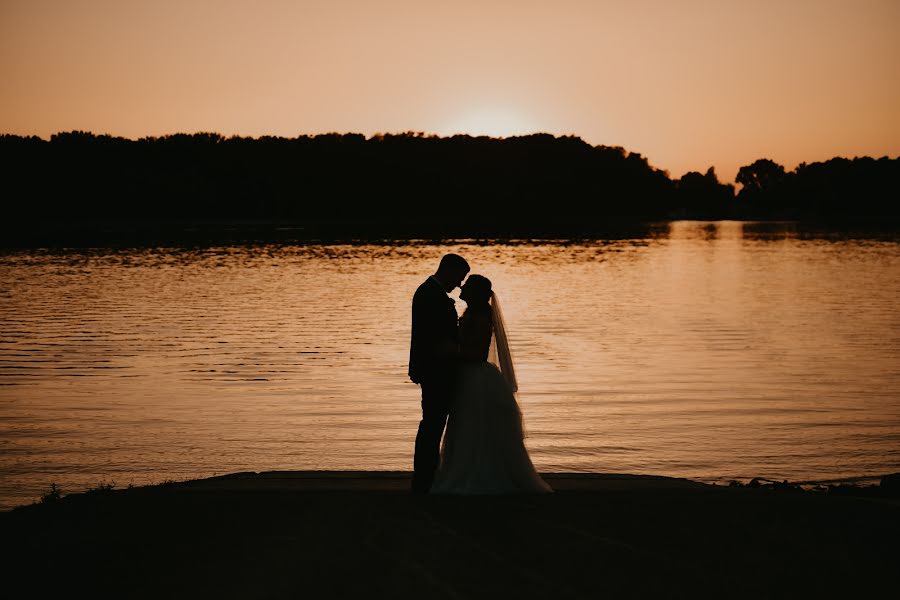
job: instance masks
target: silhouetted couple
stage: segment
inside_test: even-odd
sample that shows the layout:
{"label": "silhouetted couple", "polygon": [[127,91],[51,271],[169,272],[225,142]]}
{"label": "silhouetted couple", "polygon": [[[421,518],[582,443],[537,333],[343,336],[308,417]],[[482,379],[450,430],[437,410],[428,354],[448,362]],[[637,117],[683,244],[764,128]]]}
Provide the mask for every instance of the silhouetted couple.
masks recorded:
{"label": "silhouetted couple", "polygon": [[507,493],[539,493],[552,491],[535,470],[524,445],[522,418],[515,396],[517,386],[500,306],[489,279],[479,275],[470,275],[461,289],[460,297],[468,305],[462,317],[458,319],[455,302],[447,295],[461,285],[471,268],[460,255],[448,254],[442,258],[437,272],[418,287],[413,299],[409,377],[422,389],[422,416],[416,439],[412,491],[416,493],[496,494]]}

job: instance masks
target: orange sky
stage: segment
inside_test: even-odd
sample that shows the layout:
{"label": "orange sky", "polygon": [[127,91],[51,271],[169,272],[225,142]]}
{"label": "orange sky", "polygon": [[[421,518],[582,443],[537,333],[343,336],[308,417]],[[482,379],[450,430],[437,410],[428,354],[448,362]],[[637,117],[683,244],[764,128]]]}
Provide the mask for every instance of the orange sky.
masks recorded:
{"label": "orange sky", "polygon": [[537,131],[579,135],[592,144],[620,145],[645,155],[652,164],[677,176],[714,165],[723,180],[731,181],[740,166],[765,156],[788,166],[843,155],[900,156],[900,0],[790,0],[478,1],[124,0],[0,0],[0,132],[43,136],[74,129],[132,137],[178,132],[215,131],[225,134],[294,136],[302,133],[423,131],[444,134],[459,132],[505,135]]}

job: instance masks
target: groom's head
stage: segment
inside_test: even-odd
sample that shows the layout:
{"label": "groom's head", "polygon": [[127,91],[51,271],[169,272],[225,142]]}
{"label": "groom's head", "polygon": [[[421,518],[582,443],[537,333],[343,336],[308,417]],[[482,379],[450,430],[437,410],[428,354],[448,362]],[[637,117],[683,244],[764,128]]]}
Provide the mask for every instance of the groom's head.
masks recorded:
{"label": "groom's head", "polygon": [[443,256],[435,276],[447,291],[449,292],[459,286],[470,270],[469,264],[462,256],[450,253]]}

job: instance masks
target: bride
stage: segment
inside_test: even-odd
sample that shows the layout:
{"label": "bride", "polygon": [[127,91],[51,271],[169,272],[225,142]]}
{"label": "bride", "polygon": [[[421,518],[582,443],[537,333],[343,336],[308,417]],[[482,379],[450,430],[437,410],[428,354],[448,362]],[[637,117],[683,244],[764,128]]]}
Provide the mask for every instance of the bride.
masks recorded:
{"label": "bride", "polygon": [[521,413],[515,397],[517,387],[500,306],[487,278],[472,274],[461,289],[460,298],[468,304],[459,324],[461,363],[457,388],[441,450],[441,461],[431,492],[441,494],[547,493],[553,491],[535,470],[524,444],[524,432]]}

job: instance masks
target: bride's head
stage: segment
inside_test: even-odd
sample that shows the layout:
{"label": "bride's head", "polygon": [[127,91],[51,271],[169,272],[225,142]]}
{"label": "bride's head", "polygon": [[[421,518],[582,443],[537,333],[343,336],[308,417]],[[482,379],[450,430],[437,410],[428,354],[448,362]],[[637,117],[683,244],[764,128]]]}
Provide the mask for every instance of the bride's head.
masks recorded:
{"label": "bride's head", "polygon": [[472,274],[467,278],[465,284],[461,287],[460,298],[470,306],[477,305],[487,305],[491,296],[492,290],[491,281],[485,277],[477,274]]}

